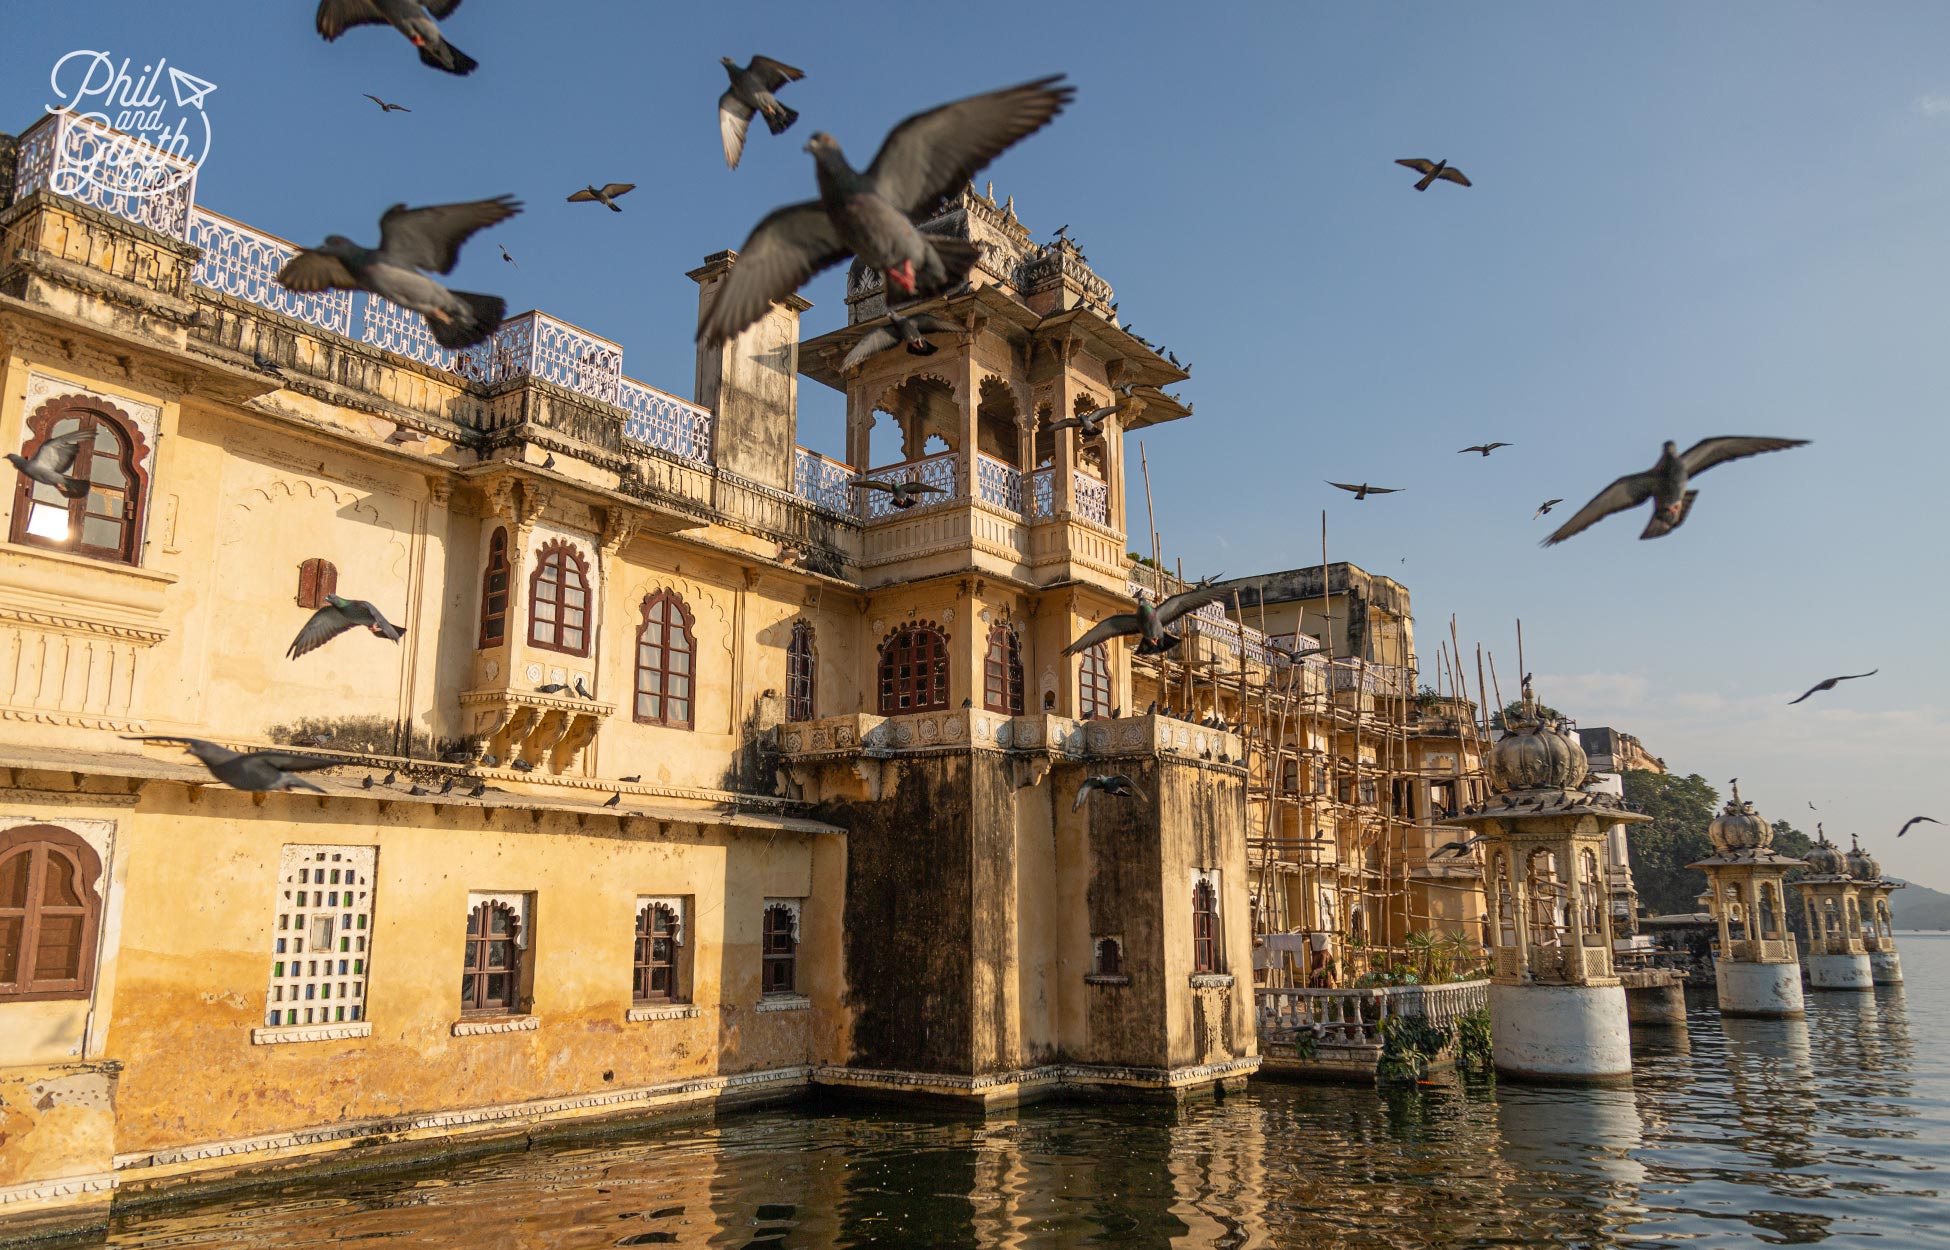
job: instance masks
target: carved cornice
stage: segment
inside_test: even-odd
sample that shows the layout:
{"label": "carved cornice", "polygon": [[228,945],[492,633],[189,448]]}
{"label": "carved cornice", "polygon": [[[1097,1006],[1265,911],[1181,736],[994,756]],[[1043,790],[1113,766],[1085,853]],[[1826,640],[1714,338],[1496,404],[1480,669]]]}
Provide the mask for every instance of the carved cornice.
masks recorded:
{"label": "carved cornice", "polygon": [[0,622],[8,622],[64,632],[116,638],[146,647],[155,646],[170,637],[167,629],[120,625],[73,616],[32,611],[15,605],[0,603]]}
{"label": "carved cornice", "polygon": [[69,260],[39,248],[24,247],[14,253],[5,272],[21,271],[59,286],[80,291],[106,301],[185,326],[195,322],[196,306],[191,300],[133,282]]}

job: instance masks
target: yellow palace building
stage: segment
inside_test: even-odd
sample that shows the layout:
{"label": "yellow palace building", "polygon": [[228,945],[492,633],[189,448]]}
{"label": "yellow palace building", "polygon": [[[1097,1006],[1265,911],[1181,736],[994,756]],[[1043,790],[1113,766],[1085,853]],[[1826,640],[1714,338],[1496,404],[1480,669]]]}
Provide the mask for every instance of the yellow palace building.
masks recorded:
{"label": "yellow palace building", "polygon": [[[77,176],[115,134],[57,114],[14,140],[0,218],[0,443],[18,455],[80,430],[79,500],[12,474],[0,514],[0,1233],[102,1218],[112,1200],[274,1169],[439,1150],[448,1141],[826,1089],[997,1106],[1068,1090],[1173,1095],[1241,1081],[1255,1066],[1242,743],[1233,734],[1132,714],[1128,648],[1061,649],[1105,615],[1130,609],[1123,433],[1190,413],[1160,393],[1111,418],[1101,438],[1048,427],[1134,381],[1168,388],[1187,376],[1110,317],[1111,290],[1068,241],[1037,246],[1012,209],[969,189],[932,225],[982,243],[975,281],[933,307],[961,327],[926,358],[895,351],[845,373],[840,361],[884,309],[875,274],[852,276],[845,327],[801,343],[797,299],[698,364],[693,402],[624,375],[619,344],[535,311],[461,354],[438,348],[417,316],[367,296],[292,294],[270,281],[293,245],[197,205],[191,177],[134,197]],[[344,763],[306,776],[322,792],[244,793],[220,785],[178,746],[128,737],[192,734],[237,749],[283,744]],[[358,629],[293,659],[288,644],[329,593],[373,603],[405,632],[397,644]],[[846,394],[845,462],[797,445],[801,378]],[[845,485],[865,471],[944,488],[905,511]],[[1144,798],[1075,800],[1085,776],[1130,775]],[[690,274],[707,305],[736,255],[720,252]]]}

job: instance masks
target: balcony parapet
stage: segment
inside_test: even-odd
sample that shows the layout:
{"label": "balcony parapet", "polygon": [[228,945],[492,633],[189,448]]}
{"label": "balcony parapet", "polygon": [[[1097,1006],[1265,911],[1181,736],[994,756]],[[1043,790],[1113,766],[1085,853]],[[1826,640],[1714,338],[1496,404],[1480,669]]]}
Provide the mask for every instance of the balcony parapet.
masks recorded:
{"label": "balcony parapet", "polygon": [[458,697],[462,712],[472,720],[475,737],[483,742],[485,753],[495,756],[503,767],[523,762],[551,774],[561,774],[572,768],[605,722],[616,713],[615,705],[517,690],[489,688],[464,692]]}

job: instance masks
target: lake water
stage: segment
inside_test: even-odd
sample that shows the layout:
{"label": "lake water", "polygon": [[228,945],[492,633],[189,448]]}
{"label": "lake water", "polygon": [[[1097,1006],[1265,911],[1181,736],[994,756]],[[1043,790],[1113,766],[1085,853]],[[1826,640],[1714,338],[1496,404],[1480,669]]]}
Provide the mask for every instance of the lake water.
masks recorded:
{"label": "lake water", "polygon": [[1090,1105],[1037,1106],[1001,1120],[792,1108],[728,1114],[722,1121],[649,1128],[628,1139],[468,1158],[443,1167],[324,1182],[116,1219],[104,1246],[269,1250],[378,1244],[481,1250],[673,1245],[788,1250],[804,1247],[1541,1247],[1950,1246],[1950,935],[1903,934],[1906,986],[1862,994],[1811,992],[1806,1022],[1726,1021],[1700,999],[1684,1039],[1643,1035],[1632,1088],[1591,1092],[1488,1083],[1400,1092],[1256,1082],[1246,1094],[1180,1108]]}

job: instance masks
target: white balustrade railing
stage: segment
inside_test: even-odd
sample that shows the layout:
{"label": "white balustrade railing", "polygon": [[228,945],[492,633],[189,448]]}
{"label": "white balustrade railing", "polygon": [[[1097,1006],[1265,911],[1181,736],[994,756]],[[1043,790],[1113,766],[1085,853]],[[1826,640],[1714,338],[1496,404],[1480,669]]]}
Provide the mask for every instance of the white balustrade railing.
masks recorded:
{"label": "white balustrade railing", "polygon": [[1109,526],[1109,489],[1107,483],[1077,469],[1074,473],[1076,500],[1076,510],[1078,515],[1102,525]]}
{"label": "white balustrade railing", "polygon": [[619,404],[622,352],[620,345],[542,313],[533,311],[505,320],[488,340],[464,352],[458,370],[464,376],[492,385],[521,375],[540,378],[606,404]]}
{"label": "white balustrade railing", "polygon": [[43,189],[156,230],[177,239],[186,239],[190,233],[196,176],[195,163],[91,119],[66,111],[42,117],[21,136],[16,163],[16,199]]}
{"label": "white balustrade railing", "polygon": [[[924,508],[948,502],[956,497],[959,454],[950,451],[919,459],[870,470],[861,476],[887,482],[922,482],[939,488],[943,493],[921,493],[912,508]],[[875,490],[868,498],[866,514],[871,520],[898,515],[913,509],[896,509],[891,495]]]}
{"label": "white balustrade railing", "polygon": [[794,492],[798,497],[817,506],[849,515],[855,512],[855,501],[849,485],[856,475],[851,467],[802,447],[796,447],[795,455]]}
{"label": "white balustrade railing", "polygon": [[1030,505],[1029,514],[1033,520],[1053,517],[1055,512],[1055,468],[1043,468],[1030,473]]}
{"label": "white balustrade railing", "polygon": [[1023,506],[1022,475],[1019,470],[1003,461],[978,452],[976,460],[976,485],[978,498],[983,502],[1013,513],[1021,514]]}
{"label": "white balustrade railing", "polygon": [[1463,1016],[1488,1007],[1488,980],[1427,985],[1339,989],[1284,987],[1256,987],[1255,992],[1257,1027],[1261,1039],[1286,1044],[1302,1033],[1310,1033],[1323,1045],[1380,1047],[1382,1026],[1390,1014],[1421,1018],[1440,1028],[1453,1028]]}
{"label": "white balustrade railing", "polygon": [[352,291],[296,292],[277,283],[276,275],[299,249],[291,243],[257,231],[221,215],[197,207],[192,213],[188,241],[202,251],[192,278],[197,284],[319,326],[331,332],[350,336],[353,315]]}
{"label": "white balustrade railing", "polygon": [[616,403],[626,411],[625,433],[628,438],[683,458],[707,463],[711,462],[713,449],[713,417],[712,412],[625,376],[620,381]]}

